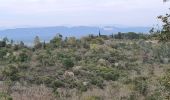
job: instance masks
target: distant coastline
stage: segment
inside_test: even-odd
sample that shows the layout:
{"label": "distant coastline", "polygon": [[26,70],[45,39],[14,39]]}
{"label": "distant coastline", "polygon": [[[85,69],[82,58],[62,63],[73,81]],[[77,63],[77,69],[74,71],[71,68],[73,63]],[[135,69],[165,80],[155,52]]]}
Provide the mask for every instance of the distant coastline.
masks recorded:
{"label": "distant coastline", "polygon": [[13,41],[18,42],[22,41],[27,44],[29,45],[32,44],[33,40],[35,36],[39,36],[41,40],[42,41],[46,41],[48,42],[50,40],[58,33],[62,34],[63,37],[71,37],[73,36],[77,38],[80,38],[84,36],[88,36],[90,34],[96,35],[100,31],[102,34],[107,35],[115,34],[119,32],[129,32],[144,33],[148,33],[151,28],[149,27],[121,27],[107,26],[100,28],[102,27],[88,26],[76,26],[72,27],[62,26],[55,26],[53,27],[44,27],[26,28],[16,28],[10,29],[0,30],[0,38],[8,37],[10,39],[15,40]]}

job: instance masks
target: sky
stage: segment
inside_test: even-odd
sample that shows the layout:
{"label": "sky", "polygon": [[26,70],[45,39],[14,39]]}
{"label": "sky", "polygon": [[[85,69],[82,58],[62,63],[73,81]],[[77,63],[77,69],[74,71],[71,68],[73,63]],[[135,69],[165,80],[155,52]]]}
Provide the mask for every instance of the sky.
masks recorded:
{"label": "sky", "polygon": [[63,25],[68,26],[77,26],[81,25],[88,26],[102,26],[107,25],[130,26],[146,26],[146,27],[155,25],[160,23],[157,18],[158,15],[160,15],[164,14],[169,11],[168,8],[170,8],[170,4],[169,2],[165,3],[161,2],[164,0],[0,0],[0,27],[21,27],[48,26],[59,26]]}

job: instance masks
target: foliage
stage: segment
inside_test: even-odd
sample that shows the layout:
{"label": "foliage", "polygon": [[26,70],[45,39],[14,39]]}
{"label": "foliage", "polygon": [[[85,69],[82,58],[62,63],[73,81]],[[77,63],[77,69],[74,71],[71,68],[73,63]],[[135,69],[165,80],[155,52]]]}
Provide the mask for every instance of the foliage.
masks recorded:
{"label": "foliage", "polygon": [[19,68],[18,70],[17,66],[13,65],[10,65],[6,67],[2,72],[3,75],[5,79],[9,79],[13,81],[15,81],[19,80],[20,76],[19,75]]}
{"label": "foliage", "polygon": [[0,93],[0,100],[13,100],[12,97],[5,93],[1,92]]}
{"label": "foliage", "polygon": [[37,35],[34,40],[34,47],[37,49],[41,48],[42,46],[40,39]]}
{"label": "foliage", "polygon": [[161,30],[161,34],[159,36],[159,40],[164,42],[169,41],[170,41],[170,19],[169,21],[170,17],[170,14],[166,14],[165,16],[158,16],[158,20],[159,19],[162,21],[163,25],[163,29]]}
{"label": "foliage", "polygon": [[[21,46],[17,44],[10,45],[0,48],[1,61],[0,62],[0,80],[4,82],[9,80],[11,84],[7,84],[9,93],[12,93],[17,85],[19,84],[24,87],[30,87],[35,85],[39,85],[43,84],[48,88],[52,90],[57,99],[61,100],[61,97],[70,99],[69,97],[75,94],[81,95],[95,93],[89,91],[98,89],[94,92],[101,95],[96,97],[90,97],[90,99],[103,100],[103,94],[108,94],[104,97],[115,99],[120,99],[135,100],[140,97],[146,100],[153,100],[156,98],[164,99],[168,95],[169,87],[169,74],[164,71],[168,71],[170,56],[170,43],[158,43],[151,40],[143,40],[148,39],[147,35],[142,34],[138,34],[130,32],[126,34],[122,33],[120,34],[121,40],[117,38],[110,36],[93,36],[85,37],[78,39],[73,37],[69,38],[69,37],[64,40],[61,36],[57,36],[52,39],[49,43],[43,43],[44,46],[36,47],[38,48],[33,47]],[[167,91],[161,91],[164,86]],[[70,77],[66,77],[66,73],[71,75]],[[117,84],[116,87],[112,87],[112,84]],[[159,77],[163,77],[158,82]],[[124,95],[122,95],[122,91]]]}
{"label": "foliage", "polygon": [[62,62],[66,69],[72,68],[74,65],[73,59],[72,61],[70,58],[66,58],[62,61],[64,62]]}

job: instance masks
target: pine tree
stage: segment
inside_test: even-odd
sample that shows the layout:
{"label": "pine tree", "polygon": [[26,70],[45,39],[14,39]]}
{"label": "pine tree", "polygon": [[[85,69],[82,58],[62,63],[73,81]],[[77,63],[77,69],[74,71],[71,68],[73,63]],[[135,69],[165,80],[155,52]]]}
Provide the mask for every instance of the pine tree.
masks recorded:
{"label": "pine tree", "polygon": [[34,40],[34,46],[36,49],[41,48],[42,45],[41,44],[40,39],[37,35]]}

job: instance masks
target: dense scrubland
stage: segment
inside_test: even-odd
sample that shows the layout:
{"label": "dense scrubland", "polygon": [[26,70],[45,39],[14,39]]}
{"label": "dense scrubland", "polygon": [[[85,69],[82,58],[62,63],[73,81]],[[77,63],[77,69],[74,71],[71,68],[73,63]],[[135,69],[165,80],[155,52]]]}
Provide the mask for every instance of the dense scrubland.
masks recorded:
{"label": "dense scrubland", "polygon": [[0,100],[169,100],[170,98],[170,28],[169,19],[170,15],[166,13],[166,16],[159,16],[158,18],[162,20],[163,24],[162,30],[155,31],[155,29],[151,29],[150,34],[132,33],[134,32],[124,33],[120,33],[108,36],[99,34],[98,36],[91,35],[77,39],[74,37],[63,38],[61,34],[56,35],[49,43],[41,42],[38,36],[35,39],[33,47],[26,47],[22,41],[18,44],[15,44],[13,40],[9,41],[8,38],[4,38],[0,43]]}
{"label": "dense scrubland", "polygon": [[99,34],[98,36],[91,35],[77,39],[73,37],[70,37],[63,39],[61,34],[56,35],[49,43],[41,42],[38,36],[35,38],[34,47],[26,47],[22,41],[20,44],[13,44],[13,42],[8,42],[8,38],[4,38],[0,43],[0,99],[3,100],[164,100],[169,99],[170,91],[170,42],[160,42],[154,39],[155,35],[138,34],[130,32],[125,34],[119,33],[115,35],[107,36]]}

